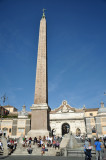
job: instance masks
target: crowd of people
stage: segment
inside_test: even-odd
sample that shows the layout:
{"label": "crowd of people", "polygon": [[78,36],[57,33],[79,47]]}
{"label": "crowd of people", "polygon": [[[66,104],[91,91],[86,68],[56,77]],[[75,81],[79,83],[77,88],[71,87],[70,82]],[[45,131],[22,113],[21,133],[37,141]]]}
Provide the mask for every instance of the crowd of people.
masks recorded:
{"label": "crowd of people", "polygon": [[[98,138],[94,139],[94,145],[96,153],[96,160],[103,160],[104,156],[104,154],[106,151],[106,137],[104,138],[99,138],[101,139]],[[84,145],[85,160],[91,160],[92,155],[91,154],[92,147],[91,144],[91,139],[86,139]]]}
{"label": "crowd of people", "polygon": [[[27,147],[27,150],[29,154],[31,154],[33,150],[31,146],[32,145],[36,145],[41,148],[41,155],[45,154],[45,151],[48,151],[48,147],[52,147],[56,149],[59,149],[60,147],[60,143],[62,139],[62,137],[57,136],[59,137],[54,136],[52,137],[46,136],[48,137],[44,136],[44,137],[39,136],[39,138],[36,137],[35,136],[33,140],[30,136],[30,138],[27,138],[23,137],[22,141],[22,145],[23,147]],[[104,154],[106,151],[106,137],[102,138],[94,138],[94,144],[93,142],[90,138],[86,138],[85,141],[84,146],[85,160],[91,160],[91,156],[92,158],[91,152],[93,148],[92,147],[94,146],[96,154],[96,160],[103,160],[104,156]],[[17,148],[17,140],[15,139],[11,139],[8,135],[7,140],[7,147],[9,151],[9,155],[10,154]],[[4,150],[2,141],[0,139],[0,150],[2,151]]]}
{"label": "crowd of people", "polygon": [[[98,139],[100,138],[97,138],[94,144],[96,151],[96,160],[100,160],[98,159],[102,160],[104,157],[104,152],[106,152],[106,136],[105,138],[101,139],[103,138]],[[105,156],[105,158],[106,158],[106,157]]]}
{"label": "crowd of people", "polygon": [[[45,152],[46,151],[48,151],[47,147],[48,149],[48,147],[52,147],[56,149],[57,147],[59,150],[60,146],[60,143],[62,139],[62,138],[54,136],[55,137],[48,137],[50,136],[45,137],[44,135],[43,139],[40,135],[39,138],[36,137],[32,140],[31,136],[29,139],[25,138],[23,138],[23,144],[22,142],[23,147],[28,147],[27,151],[28,151],[29,154],[31,154],[33,150],[32,151],[31,144],[35,145],[35,144],[39,147],[41,147],[41,152],[42,156]],[[100,138],[101,139],[96,138],[98,139],[95,139],[93,146],[94,146],[96,153],[96,160],[100,160],[97,158],[101,158],[99,159],[101,160],[103,159],[106,146],[106,138],[102,139]],[[87,159],[91,160],[92,154],[91,156],[92,147],[91,140],[92,139],[89,138],[85,139],[84,147],[85,159],[85,160],[89,160]]]}
{"label": "crowd of people", "polygon": [[[7,140],[7,144],[8,154],[14,153],[12,152],[16,149],[17,145],[17,140],[15,139],[10,139],[9,136],[5,139]],[[0,138],[0,150],[3,151],[4,151],[3,143]]]}
{"label": "crowd of people", "polygon": [[31,147],[32,143],[34,146],[36,143],[37,146],[42,148],[42,153],[41,151],[42,156],[45,152],[46,151],[48,151],[47,147],[52,147],[56,149],[57,147],[59,150],[61,139],[62,141],[62,138],[54,136],[52,137],[46,136],[48,137],[44,136],[43,139],[40,135],[39,138],[35,137],[34,137],[33,141],[31,137],[29,138],[27,138],[23,137],[22,144],[23,147],[28,147],[27,151],[28,151],[29,154],[31,154],[33,150]]}
{"label": "crowd of people", "polygon": [[9,154],[13,153],[13,152],[17,147],[17,141],[18,140],[14,139],[7,138],[7,147],[9,151]]}

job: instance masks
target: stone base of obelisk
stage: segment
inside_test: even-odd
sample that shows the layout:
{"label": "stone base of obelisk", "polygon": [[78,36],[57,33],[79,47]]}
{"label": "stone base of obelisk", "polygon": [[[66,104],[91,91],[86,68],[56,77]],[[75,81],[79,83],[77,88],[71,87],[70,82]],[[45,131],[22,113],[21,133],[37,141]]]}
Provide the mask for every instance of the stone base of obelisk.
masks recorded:
{"label": "stone base of obelisk", "polygon": [[49,131],[45,130],[30,130],[27,135],[28,139],[30,137],[33,139],[35,137],[39,138],[39,135],[43,140],[44,135],[45,137],[49,136]]}
{"label": "stone base of obelisk", "polygon": [[46,104],[33,104],[31,108],[30,107],[31,111],[31,130],[28,132],[27,137],[33,137],[31,138],[36,137],[38,138],[39,136],[43,137],[44,136],[49,136],[49,131],[50,133],[49,128],[50,128],[49,125],[49,114],[50,110],[49,106],[45,103]]}

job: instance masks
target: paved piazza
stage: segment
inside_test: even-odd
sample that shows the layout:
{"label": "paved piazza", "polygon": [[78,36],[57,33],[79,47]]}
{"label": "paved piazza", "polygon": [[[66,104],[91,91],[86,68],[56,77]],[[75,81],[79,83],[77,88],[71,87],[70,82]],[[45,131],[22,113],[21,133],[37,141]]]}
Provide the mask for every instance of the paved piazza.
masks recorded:
{"label": "paved piazza", "polygon": [[[55,157],[51,156],[53,157],[49,156],[33,156],[29,155],[27,156],[9,156],[5,158],[1,158],[0,156],[0,159],[11,160],[30,160],[28,159],[33,160],[85,160],[84,156],[83,158],[79,157],[68,157],[54,156]],[[95,158],[92,158],[92,160],[95,160]]]}

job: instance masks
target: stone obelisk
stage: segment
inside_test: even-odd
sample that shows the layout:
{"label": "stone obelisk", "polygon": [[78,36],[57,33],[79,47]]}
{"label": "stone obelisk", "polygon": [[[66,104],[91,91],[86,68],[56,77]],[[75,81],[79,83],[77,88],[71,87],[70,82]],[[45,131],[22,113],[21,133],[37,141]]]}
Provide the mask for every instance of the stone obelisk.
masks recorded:
{"label": "stone obelisk", "polygon": [[31,109],[31,129],[28,134],[29,135],[32,137],[39,136],[45,136],[49,135],[49,113],[50,109],[48,105],[48,83],[47,66],[47,41],[46,20],[44,10],[43,11],[43,15],[40,22],[39,36],[38,49],[37,64],[36,73],[36,77],[35,90],[34,103],[30,109]]}

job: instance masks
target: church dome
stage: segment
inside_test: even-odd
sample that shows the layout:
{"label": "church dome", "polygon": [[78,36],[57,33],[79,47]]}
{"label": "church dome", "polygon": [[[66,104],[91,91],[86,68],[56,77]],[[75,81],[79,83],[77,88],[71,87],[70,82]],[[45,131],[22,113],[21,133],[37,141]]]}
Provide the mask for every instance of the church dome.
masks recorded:
{"label": "church dome", "polygon": [[104,104],[105,103],[101,102],[101,108],[99,108],[98,113],[99,114],[103,114],[101,115],[106,114],[106,107],[105,109]]}
{"label": "church dome", "polygon": [[106,113],[106,108],[105,107],[103,108],[99,108],[98,112],[99,114],[102,113]]}

